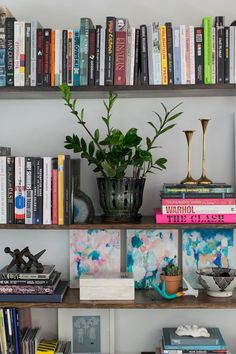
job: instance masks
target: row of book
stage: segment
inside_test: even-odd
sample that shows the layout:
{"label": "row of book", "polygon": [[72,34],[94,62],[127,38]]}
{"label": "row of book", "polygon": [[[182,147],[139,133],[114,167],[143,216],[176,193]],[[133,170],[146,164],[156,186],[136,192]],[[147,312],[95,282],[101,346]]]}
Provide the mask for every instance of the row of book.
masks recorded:
{"label": "row of book", "polygon": [[203,184],[173,184],[164,183],[161,195],[161,208],[156,210],[156,223],[212,223],[236,223],[236,201],[233,188],[231,185],[225,183]]}
{"label": "row of book", "polygon": [[57,224],[61,225],[66,224],[71,224],[73,221],[73,199],[74,191],[79,190],[80,184],[80,159],[71,159],[69,155],[59,155],[55,158],[47,157],[24,157],[0,156],[0,224]]}
{"label": "row of book", "polygon": [[137,28],[130,26],[127,18],[106,17],[106,25],[104,29],[100,24],[95,26],[90,18],[81,18],[78,28],[62,30],[42,27],[38,21],[25,22],[16,20],[8,11],[10,16],[6,18],[5,25],[0,32],[1,57],[0,62],[0,86],[58,86],[63,83],[73,86],[134,85],[202,84],[227,83],[236,83],[236,60],[235,56],[236,40],[236,29],[235,25],[225,26],[224,16],[216,16],[214,25],[211,17],[204,17],[202,26],[196,27],[189,25],[172,26],[171,21],[161,25],[156,21],[149,25],[144,24]]}

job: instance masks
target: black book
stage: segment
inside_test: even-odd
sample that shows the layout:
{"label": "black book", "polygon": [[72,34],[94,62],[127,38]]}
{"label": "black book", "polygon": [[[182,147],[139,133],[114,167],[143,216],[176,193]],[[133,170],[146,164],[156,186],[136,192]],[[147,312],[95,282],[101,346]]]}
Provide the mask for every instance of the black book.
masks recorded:
{"label": "black book", "polygon": [[101,30],[102,26],[101,25],[97,25],[96,27],[96,31],[95,56],[95,75],[94,73],[95,79],[95,85],[98,86],[99,86],[100,76],[100,57],[101,39]]}
{"label": "black book", "polygon": [[67,40],[68,32],[67,30],[63,30],[62,33],[62,83],[67,83]]}
{"label": "black book", "polygon": [[14,224],[15,219],[14,215],[15,209],[14,191],[15,181],[15,158],[11,156],[10,156],[6,158],[6,165],[7,185],[7,224]]}
{"label": "black book", "polygon": [[148,64],[148,56],[147,37],[147,26],[145,25],[141,25],[140,28],[140,80],[142,85],[148,85],[149,81]]}
{"label": "black book", "polygon": [[139,81],[140,67],[140,29],[136,29],[135,32],[135,53],[134,70],[134,85],[138,85]]}
{"label": "black book", "polygon": [[106,31],[105,52],[105,85],[113,85],[114,81],[114,65],[115,45],[115,36],[116,18],[114,17],[107,17],[106,20]]}
{"label": "black book", "polygon": [[25,86],[30,86],[31,65],[31,23],[25,23]]}
{"label": "black book", "polygon": [[88,66],[89,72],[88,70],[89,75],[88,78],[88,82],[90,86],[94,86],[95,82],[95,54],[96,36],[96,31],[93,27],[92,29],[89,29],[89,59]]}
{"label": "black book", "polygon": [[49,87],[51,84],[51,67],[50,69],[51,63],[50,53],[51,45],[51,29],[44,29],[43,32],[43,86]]}
{"label": "black book", "polygon": [[195,83],[198,84],[203,84],[204,80],[204,46],[203,39],[204,41],[203,31],[204,31],[203,27],[196,27],[195,26],[194,31],[195,53]]}
{"label": "black book", "polygon": [[172,23],[170,22],[168,22],[165,24],[166,28],[166,32],[167,50],[167,58],[168,76],[168,84],[174,84],[174,75],[173,56],[173,44],[172,27]]}
{"label": "black book", "polygon": [[219,83],[224,83],[224,16],[216,16],[215,24],[216,32],[216,82]]}
{"label": "black book", "polygon": [[69,155],[65,155],[64,164],[64,223],[65,225],[69,225],[71,222],[71,181],[71,170],[70,157]]}
{"label": "black book", "polygon": [[60,277],[61,273],[56,271],[53,271],[49,278],[50,279],[0,279],[0,285],[33,285],[37,286],[46,285],[53,285],[58,277]]}
{"label": "black book", "polygon": [[9,86],[14,86],[14,23],[16,19],[12,17],[7,17],[6,20],[5,24],[6,38],[6,85]]}
{"label": "black book", "polygon": [[230,55],[230,34],[229,32],[230,30],[228,26],[226,27],[224,27],[224,81],[225,83],[229,83],[230,69],[229,61]]}
{"label": "black book", "polygon": [[37,30],[37,77],[37,86],[42,86],[43,82],[43,29],[39,28]]}
{"label": "black book", "polygon": [[71,185],[71,222],[72,224],[74,219],[73,210],[73,205],[74,197],[80,189],[80,170],[81,172],[80,165],[80,159],[78,158],[74,159],[72,159],[70,160],[71,168],[71,181],[70,179]]}

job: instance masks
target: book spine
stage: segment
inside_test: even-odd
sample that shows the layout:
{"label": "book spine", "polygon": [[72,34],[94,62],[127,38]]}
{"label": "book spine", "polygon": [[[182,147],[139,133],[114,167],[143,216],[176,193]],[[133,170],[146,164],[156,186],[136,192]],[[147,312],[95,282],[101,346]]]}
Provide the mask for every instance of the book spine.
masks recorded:
{"label": "book spine", "polygon": [[212,82],[210,83],[215,84],[217,81],[217,57],[216,38],[216,29],[214,26],[212,29]]}
{"label": "book spine", "polygon": [[7,182],[6,180],[7,186],[7,224],[14,224],[14,218],[15,212],[14,207],[14,191],[15,171],[15,158],[10,156],[6,158],[6,166]]}
{"label": "book spine", "polygon": [[31,70],[30,77],[30,85],[32,86],[36,86],[37,82],[37,28],[40,27],[39,23],[36,21],[32,21],[31,24],[31,67],[30,72]]}
{"label": "book spine", "polygon": [[37,30],[37,68],[37,73],[36,78],[37,82],[37,86],[42,86],[43,84],[43,29],[39,28]]}
{"label": "book spine", "polygon": [[20,86],[25,86],[25,64],[26,66],[25,57],[25,22],[21,21],[20,21]]}
{"label": "book spine", "polygon": [[91,20],[88,18],[81,18],[80,27],[80,78],[80,85],[83,86],[87,86],[88,84],[88,75],[89,45],[89,30],[91,26],[90,25]]}
{"label": "book spine", "polygon": [[15,157],[15,223],[20,224],[24,224],[25,222],[25,158],[23,157]]}
{"label": "book spine", "polygon": [[75,29],[73,33],[73,86],[77,86],[76,87],[80,85],[80,31],[79,29]]}
{"label": "book spine", "polygon": [[174,71],[174,84],[181,84],[181,58],[180,39],[180,26],[174,26],[173,29],[173,53]]}
{"label": "book spine", "polygon": [[105,80],[104,82],[105,76],[105,40],[106,32],[105,28],[102,28],[101,31],[101,37],[100,60],[100,67],[99,84],[100,86],[104,86]]}
{"label": "book spine", "polygon": [[159,25],[157,22],[153,22],[152,25],[152,31],[153,35],[152,40],[152,47],[153,67],[153,84],[156,85],[160,85],[161,83],[161,61],[160,42],[160,32]]}
{"label": "book spine", "polygon": [[17,315],[17,309],[15,308],[12,309],[13,320],[14,336],[15,353],[16,354],[20,354],[20,338],[18,330]]}
{"label": "book spine", "polygon": [[131,27],[131,45],[130,52],[131,50],[130,57],[130,69],[129,84],[133,86],[134,84],[134,74],[135,56],[135,27]]}
{"label": "book spine", "polygon": [[67,35],[68,36],[67,41],[67,84],[70,86],[74,85],[73,84],[73,30],[68,30]]}
{"label": "book spine", "polygon": [[41,158],[36,158],[36,208],[35,223],[38,224],[42,224],[43,222],[43,159]]}
{"label": "book spine", "polygon": [[211,84],[212,82],[212,22],[211,17],[204,17],[203,23],[204,31],[204,83],[207,84]]}
{"label": "book spine", "polygon": [[6,20],[4,12],[5,12],[3,9],[3,14],[0,15],[3,16],[0,25],[0,86],[6,86],[6,25]]}
{"label": "book spine", "polygon": [[51,157],[44,157],[43,160],[43,224],[47,225],[52,223],[51,218],[51,171],[52,161]]}
{"label": "book spine", "polygon": [[190,199],[182,199],[172,198],[174,199],[163,198],[162,201],[162,205],[166,205],[164,206],[171,205],[182,205],[180,206],[187,205],[234,205],[236,204],[236,200],[235,198],[231,198],[219,199],[220,198],[212,199],[208,198]]}
{"label": "book spine", "polygon": [[71,223],[73,223],[74,218],[73,211],[73,207],[74,195],[75,197],[78,190],[79,192],[80,188],[80,159],[76,158],[78,159],[71,159],[71,179],[70,183],[71,187]]}
{"label": "book spine", "polygon": [[14,84],[14,25],[15,19],[11,17],[7,18],[6,19],[6,23],[5,21],[6,29],[6,85],[9,86],[13,86]]}
{"label": "book spine", "polygon": [[219,83],[224,83],[224,21],[222,16],[217,16],[216,19],[216,24],[215,28],[216,36],[216,66],[217,70],[216,75],[216,82]]}
{"label": "book spine", "polygon": [[194,29],[195,41],[195,83],[198,84],[203,84],[204,78],[204,70],[203,43],[203,28],[201,27],[197,27]]}
{"label": "book spine", "polygon": [[235,223],[236,221],[236,215],[234,214],[184,214],[174,215],[160,214],[158,211],[156,214],[156,222],[157,224],[161,223],[166,224],[186,224],[184,223],[191,224],[212,224],[210,223],[219,224],[226,224]]}
{"label": "book spine", "polygon": [[20,25],[19,21],[15,21],[14,24],[14,86],[20,86]]}
{"label": "book spine", "polygon": [[234,26],[230,26],[229,28],[230,38],[229,44],[230,48],[229,58],[230,74],[230,84],[235,83],[235,78],[234,74],[235,68],[234,69],[235,57],[235,43],[234,39],[235,35]]}
{"label": "book spine", "polygon": [[181,84],[186,84],[186,30],[185,25],[180,25],[180,49],[181,67]]}
{"label": "book spine", "polygon": [[166,33],[166,26],[160,26],[160,35],[161,53],[161,58],[162,76],[162,85],[167,85],[168,83],[168,76],[167,57],[167,52]]}
{"label": "book spine", "polygon": [[127,24],[125,19],[121,19],[126,23],[124,28],[120,29],[119,30],[118,23],[119,19],[117,17],[116,21],[115,46],[115,54],[114,75],[114,85],[126,85],[126,68],[127,38]]}
{"label": "book spine", "polygon": [[96,40],[95,57],[95,86],[97,86],[99,85],[100,75],[100,59],[101,41],[101,27],[102,26],[98,25],[96,27]]}
{"label": "book spine", "polygon": [[33,162],[32,164],[33,158],[31,157],[26,157],[25,160],[25,171],[26,191],[26,201],[25,220],[25,224],[32,224],[33,222]]}
{"label": "book spine", "polygon": [[229,40],[230,36],[229,31],[229,27],[225,27],[224,30],[224,81],[225,83],[229,83],[230,81],[230,69],[229,65],[230,51],[230,42]]}
{"label": "book spine", "polygon": [[186,47],[185,45],[186,50],[185,54],[186,68],[186,84],[190,84],[191,83],[190,76],[190,31],[189,26],[187,26],[185,27],[186,33],[185,37],[186,43]]}
{"label": "book spine", "polygon": [[168,75],[168,84],[174,84],[174,75],[173,56],[173,42],[172,27],[172,23],[168,22],[164,25],[166,25],[166,33],[167,51],[167,57]]}
{"label": "book spine", "polygon": [[140,65],[140,29],[135,29],[135,53],[134,70],[134,85],[138,85],[139,81]]}
{"label": "book spine", "polygon": [[236,214],[236,206],[234,205],[172,205],[170,206],[162,205],[162,213],[165,214],[217,214]]}
{"label": "book spine", "polygon": [[178,193],[161,193],[161,197],[163,198],[172,199],[176,198],[181,199],[187,199],[185,200],[192,199],[202,199],[207,198],[215,200],[215,199],[219,198],[223,199],[234,198],[236,194],[232,193],[197,193],[189,192],[191,193],[185,192],[180,192]]}
{"label": "book spine", "polygon": [[59,86],[62,82],[62,31],[58,29],[56,29],[55,32],[55,86]]}
{"label": "book spine", "polygon": [[234,60],[234,83],[236,83],[236,26],[234,26],[234,54],[233,52]]}
{"label": "book spine", "polygon": [[149,81],[149,85],[153,85],[154,83],[153,62],[153,57],[152,53],[153,49],[152,47],[153,37],[153,32],[152,25],[147,25],[147,39],[148,57],[148,67]]}
{"label": "book spine", "polygon": [[130,26],[127,30],[127,39],[126,56],[126,60],[125,69],[126,73],[125,78],[126,76],[125,83],[128,87],[130,85],[130,81],[131,63],[131,52],[132,38],[132,34]]}
{"label": "book spine", "polygon": [[25,86],[30,86],[31,65],[31,23],[25,23]]}
{"label": "book spine", "polygon": [[0,294],[53,294],[54,291],[54,287],[51,285],[47,286],[43,285],[44,286],[36,285],[38,286],[32,285],[34,286],[28,285],[1,285],[0,288]]}
{"label": "book spine", "polygon": [[93,28],[89,30],[89,60],[88,69],[89,67],[88,83],[90,86],[94,86],[95,82],[95,49],[96,41],[95,43],[96,37],[96,30]]}
{"label": "book spine", "polygon": [[0,224],[6,224],[7,222],[7,177],[6,160],[6,156],[0,156]]}
{"label": "book spine", "polygon": [[51,54],[50,56],[51,44],[51,29],[44,29],[43,32],[43,86],[49,87],[50,85],[51,79],[50,64],[50,60]]}
{"label": "book spine", "polygon": [[194,26],[189,26],[190,45],[190,82],[191,84],[195,84],[195,47],[194,30]]}
{"label": "book spine", "polygon": [[65,225],[69,225],[71,222],[71,170],[70,157],[69,155],[65,155],[64,160],[64,223]]}
{"label": "book spine", "polygon": [[62,83],[67,83],[67,46],[68,42],[67,39],[68,35],[68,31],[67,30],[63,30],[62,33]]}
{"label": "book spine", "polygon": [[148,72],[148,57],[147,38],[147,26],[145,25],[141,25],[140,28],[140,71],[140,80],[142,85],[146,85],[149,83],[148,80],[149,75]]}
{"label": "book spine", "polygon": [[52,224],[58,224],[58,171],[57,158],[53,158],[52,161]]}
{"label": "book spine", "polygon": [[51,43],[50,60],[50,65],[51,79],[50,86],[53,87],[55,86],[55,30],[51,30]]}
{"label": "book spine", "polygon": [[58,225],[63,225],[64,223],[64,155],[58,155]]}
{"label": "book spine", "polygon": [[115,47],[115,38],[116,18],[114,17],[107,17],[106,20],[106,34],[105,55],[105,85],[113,85],[114,79],[114,67]]}
{"label": "book spine", "polygon": [[192,188],[172,188],[164,187],[163,190],[164,193],[200,193],[198,194],[205,193],[233,193],[233,189],[232,187],[214,188],[207,187],[207,184],[206,187],[201,188],[197,186]]}

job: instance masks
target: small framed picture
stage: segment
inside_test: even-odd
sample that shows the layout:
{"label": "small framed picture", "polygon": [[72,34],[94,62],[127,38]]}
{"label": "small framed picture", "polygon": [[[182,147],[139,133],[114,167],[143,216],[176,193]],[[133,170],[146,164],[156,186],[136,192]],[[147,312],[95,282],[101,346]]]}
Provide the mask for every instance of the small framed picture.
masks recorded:
{"label": "small framed picture", "polygon": [[59,340],[71,340],[72,353],[93,353],[114,354],[114,310],[110,309],[58,309],[58,334]]}

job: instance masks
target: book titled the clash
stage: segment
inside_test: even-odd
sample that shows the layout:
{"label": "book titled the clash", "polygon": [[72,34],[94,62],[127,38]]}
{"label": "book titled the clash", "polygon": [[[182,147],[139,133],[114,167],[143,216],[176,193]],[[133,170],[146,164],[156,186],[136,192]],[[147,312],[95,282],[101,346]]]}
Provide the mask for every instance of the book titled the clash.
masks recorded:
{"label": "book titled the clash", "polygon": [[24,272],[18,271],[16,267],[11,268],[10,272],[9,270],[8,272],[8,266],[3,267],[0,271],[0,278],[1,280],[8,279],[16,280],[21,279],[25,280],[30,279],[49,279],[53,271],[54,271],[55,265],[44,265],[43,268],[44,266],[43,272],[39,273],[38,274],[35,268],[27,272]]}

